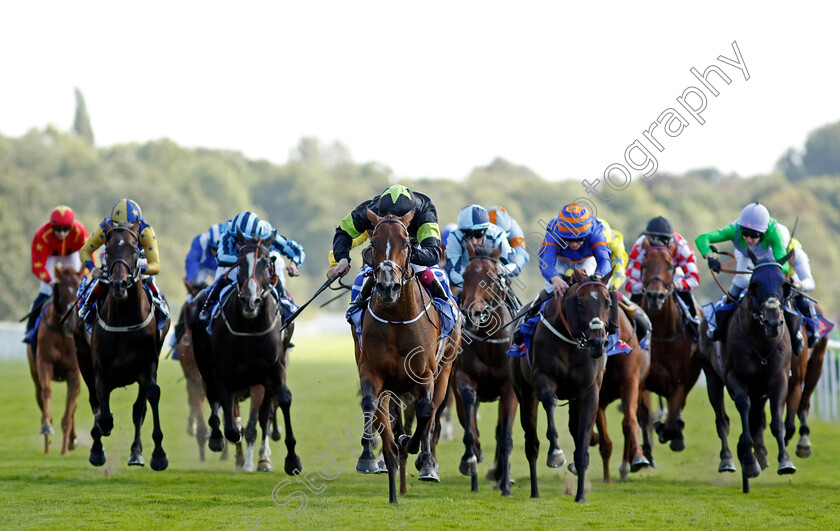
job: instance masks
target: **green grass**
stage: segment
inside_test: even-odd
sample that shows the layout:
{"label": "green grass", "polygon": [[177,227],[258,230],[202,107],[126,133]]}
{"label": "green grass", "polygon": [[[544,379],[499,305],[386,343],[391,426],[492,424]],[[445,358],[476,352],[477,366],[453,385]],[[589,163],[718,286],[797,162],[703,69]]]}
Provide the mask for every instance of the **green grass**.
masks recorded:
{"label": "green grass", "polygon": [[[282,498],[296,490],[307,492],[307,508],[293,521],[286,516],[297,504],[279,506],[272,501],[272,489],[287,476],[281,472],[286,447],[275,442],[273,460],[277,473],[235,473],[233,464],[209,452],[206,463],[198,462],[196,441],[185,433],[187,407],[185,386],[178,362],[164,359],[158,375],[162,391],[162,423],[170,466],[165,472],[126,466],[132,433],[130,408],[136,392],[134,386],[114,392],[112,403],[116,426],[112,435],[104,440],[108,461],[101,469],[87,464],[92,417],[84,388],[76,417],[81,444],[68,458],[59,456],[56,436],[50,455],[43,455],[38,411],[25,362],[0,362],[0,456],[0,528],[248,529],[247,518],[264,530],[290,527],[323,528],[403,527],[408,528],[553,528],[559,525],[603,529],[634,528],[838,528],[840,520],[836,506],[840,459],[840,425],[812,421],[814,454],[810,459],[793,458],[799,472],[792,476],[776,476],[774,457],[768,470],[751,482],[752,494],[741,494],[740,474],[717,474],[719,444],[704,388],[693,390],[685,413],[687,449],[679,454],[657,444],[655,451],[658,467],[631,475],[626,482],[618,482],[618,449],[623,443],[616,407],[609,407],[610,430],[616,449],[610,465],[615,483],[607,485],[601,481],[601,460],[596,448],[591,452],[590,487],[586,505],[574,504],[575,478],[565,469],[549,469],[544,466],[547,442],[542,438],[539,465],[541,499],[530,499],[522,433],[517,421],[512,460],[514,498],[504,499],[483,479],[478,494],[469,493],[469,479],[458,474],[457,465],[463,450],[460,428],[456,428],[456,442],[440,442],[441,484],[425,484],[409,476],[408,493],[395,508],[387,504],[387,483],[385,475],[363,476],[354,471],[355,457],[333,450],[338,459],[329,470],[343,469],[336,479],[326,482],[311,474],[322,493],[314,495],[296,480],[280,490]],[[294,396],[293,422],[304,467],[312,470],[318,456],[330,451],[331,444],[347,445],[344,429],[352,429],[359,412],[358,383],[350,337],[300,338],[292,357],[289,384]],[[494,451],[495,405],[485,404],[480,408],[484,450],[489,457]],[[65,384],[54,384],[53,424],[59,432]],[[569,457],[574,449],[566,429],[566,408],[557,409],[562,447]],[[143,428],[146,460],[151,459],[151,417]],[[734,444],[740,431],[731,402],[728,409],[734,425],[729,443]],[[771,455],[775,457],[775,444],[767,431],[766,436]],[[541,410],[540,435],[546,431]],[[482,477],[490,463],[479,465]]]}

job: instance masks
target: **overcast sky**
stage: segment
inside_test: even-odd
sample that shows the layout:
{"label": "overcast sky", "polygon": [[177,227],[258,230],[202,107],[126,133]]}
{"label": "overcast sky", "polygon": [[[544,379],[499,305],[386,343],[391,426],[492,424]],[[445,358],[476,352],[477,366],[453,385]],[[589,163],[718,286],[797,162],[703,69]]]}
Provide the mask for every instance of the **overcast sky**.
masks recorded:
{"label": "overcast sky", "polygon": [[[498,156],[528,167],[549,180],[600,176],[611,163],[623,161],[625,150],[669,107],[685,114],[689,125],[674,139],[654,131],[664,151],[656,153],[660,172],[711,166],[746,176],[769,171],[787,147],[801,147],[809,130],[840,119],[840,87],[836,53],[838,9],[834,4],[705,2],[699,3],[590,3],[572,8],[567,2],[428,1],[424,2],[182,2],[5,2],[0,9],[0,134],[15,137],[50,123],[62,129],[72,128],[75,86],[84,92],[98,146],[168,137],[183,146],[231,149],[282,164],[303,135],[344,142],[357,162],[377,160],[402,177],[461,177]],[[719,96],[708,96],[701,126],[675,100],[688,86],[702,87],[689,68],[703,70],[715,63],[732,79],[728,85],[712,74]],[[718,60],[719,55],[735,60],[732,42],[736,41],[750,77]]]}

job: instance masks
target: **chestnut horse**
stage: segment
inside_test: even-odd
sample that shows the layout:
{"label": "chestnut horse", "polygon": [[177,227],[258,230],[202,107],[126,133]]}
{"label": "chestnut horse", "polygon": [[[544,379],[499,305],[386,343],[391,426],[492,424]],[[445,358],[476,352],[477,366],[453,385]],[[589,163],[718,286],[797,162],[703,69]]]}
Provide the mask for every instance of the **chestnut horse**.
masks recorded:
{"label": "chestnut horse", "polygon": [[[287,352],[294,326],[283,329],[278,297],[273,289],[279,284],[269,246],[274,239],[274,233],[268,239],[248,238],[237,228],[238,259],[236,266],[236,281],[229,295],[221,301],[221,308],[212,323],[212,337],[208,335],[197,315],[204,298],[203,294],[196,300],[188,319],[197,365],[204,381],[208,400],[211,404],[209,448],[214,452],[221,451],[224,446],[218,413],[220,405],[224,416],[224,436],[229,442],[240,443],[242,430],[235,420],[235,406],[241,394],[258,385],[264,388],[264,399],[258,400],[252,396],[251,408],[259,408],[258,420],[262,433],[261,446],[259,452],[260,470],[271,470],[268,428],[272,407],[272,398],[276,400],[284,415],[287,453],[283,470],[290,475],[302,470],[301,460],[295,451],[296,441],[292,429],[290,412],[292,396],[286,384]],[[244,430],[251,454],[256,435],[256,427],[250,423]]]}
{"label": "chestnut horse", "polygon": [[[537,430],[537,410],[540,403],[544,406],[548,422],[549,447],[547,465],[554,468],[563,466],[565,458],[557,442],[558,433],[555,425],[554,414],[557,398],[569,400],[569,430],[575,442],[574,463],[578,478],[575,502],[585,502],[585,474],[589,464],[589,448],[592,430],[598,410],[599,396],[606,365],[605,353],[609,334],[619,330],[619,316],[618,293],[607,288],[611,272],[600,282],[575,271],[571,285],[563,298],[551,297],[536,327],[530,352],[524,356],[511,359],[512,381],[520,406],[521,414],[520,419],[525,435],[525,451],[529,464],[532,498],[539,497],[536,462],[539,449]],[[509,451],[501,458],[502,493],[510,493]],[[622,319],[630,326],[625,315]]]}
{"label": "chestnut horse", "polygon": [[167,468],[168,460],[162,446],[162,435],[159,412],[160,389],[156,382],[160,350],[169,327],[169,320],[158,330],[151,299],[142,286],[138,226],[122,223],[115,226],[107,226],[105,233],[105,245],[107,256],[107,275],[99,279],[110,287],[97,304],[97,315],[88,344],[83,323],[76,327],[75,338],[77,355],[82,374],[89,391],[89,399],[95,419],[91,433],[93,441],[88,461],[95,466],[103,466],[107,459],[100,438],[110,435],[114,422],[109,400],[111,391],[134,383],[138,383],[138,395],[133,407],[133,418],[135,433],[128,464],[144,466],[140,430],[145,417],[147,400],[152,409],[154,449],[151,462],[152,469],[159,471]]}
{"label": "chestnut horse", "polygon": [[728,321],[718,355],[716,347],[706,335],[707,322],[701,323],[700,346],[703,357],[710,401],[715,411],[718,434],[722,442],[720,471],[734,471],[731,454],[726,440],[729,426],[723,403],[723,386],[727,389],[735,404],[741,418],[742,432],[737,445],[738,456],[742,466],[742,486],[745,493],[750,492],[749,479],[759,476],[761,469],[753,450],[757,442],[757,432],[762,430],[763,406],[769,397],[771,416],[771,431],[778,444],[779,474],[793,474],[796,470],[785,447],[785,431],[782,415],[787,397],[788,382],[791,366],[791,342],[783,314],[783,308],[791,294],[791,285],[782,272],[781,265],[790,258],[790,253],[780,260],[760,262],[751,254],[755,266],[745,295]]}
{"label": "chestnut horse", "polygon": [[[496,456],[490,473],[498,484],[503,474],[499,455],[510,453],[512,446],[511,434],[518,404],[510,377],[509,363],[506,354],[512,338],[508,328],[499,329],[512,318],[506,303],[506,293],[508,289],[503,270],[498,261],[502,248],[491,251],[482,247],[475,249],[469,244],[468,249],[469,262],[463,274],[463,289],[459,303],[466,320],[462,340],[463,351],[453,364],[450,386],[456,390],[455,397],[459,419],[464,430],[465,451],[459,467],[461,474],[472,477],[472,492],[478,492],[477,465],[481,452],[476,421],[476,410],[478,403],[499,400],[499,410],[496,431]],[[510,496],[509,490],[502,495]]]}
{"label": "chestnut horse", "polygon": [[[436,417],[447,393],[451,364],[460,347],[460,326],[457,322],[454,329],[445,339],[440,337],[440,317],[432,306],[430,296],[421,284],[410,263],[412,246],[407,228],[413,217],[413,211],[401,217],[392,216],[380,217],[368,209],[367,216],[374,227],[370,240],[372,252],[370,263],[375,283],[359,338],[353,334],[362,395],[362,408],[365,418],[365,433],[362,439],[363,452],[357,463],[357,472],[377,472],[379,468],[372,447],[374,428],[381,435],[383,454],[388,473],[390,503],[397,504],[396,473],[400,473],[400,494],[406,493],[406,453],[417,454],[421,448],[419,480],[439,481],[435,453],[436,440],[435,433]],[[411,437],[401,433],[403,424],[398,415],[393,430],[390,410],[391,400],[407,392],[415,397],[416,429]],[[395,443],[394,428],[399,436],[399,444]]]}
{"label": "chestnut horse", "polygon": [[[645,383],[646,390],[659,394],[667,400],[668,417],[664,423],[658,422],[654,424],[661,444],[670,441],[671,451],[682,451],[685,447],[683,432],[684,423],[681,416],[688,394],[697,381],[701,370],[701,364],[687,318],[683,316],[674,292],[674,276],[676,268],[672,253],[676,250],[676,242],[671,242],[671,248],[650,246],[646,239],[643,244],[645,254],[641,267],[643,291],[641,306],[650,318],[652,324],[651,341],[651,367]],[[643,428],[644,441],[643,448],[646,457],[652,462],[652,446],[650,442],[649,426],[650,412],[649,395],[640,405],[640,422]],[[695,315],[701,315],[701,311],[692,297],[690,302],[694,305]]]}
{"label": "chestnut horse", "polygon": [[[52,398],[51,381],[67,381],[67,395],[64,414],[61,424],[63,433],[61,455],[66,455],[75,447],[74,415],[82,380],[76,355],[73,331],[78,319],[76,313],[72,310],[83,273],[60,263],[55,266],[52,298],[42,309],[40,325],[37,331],[36,352],[32,352],[32,345],[27,345],[27,355],[31,373],[36,389],[36,399],[42,412],[40,434],[44,435],[44,452],[49,453],[50,437],[54,432],[50,410],[50,402]],[[61,322],[62,316],[67,312],[71,313]]]}

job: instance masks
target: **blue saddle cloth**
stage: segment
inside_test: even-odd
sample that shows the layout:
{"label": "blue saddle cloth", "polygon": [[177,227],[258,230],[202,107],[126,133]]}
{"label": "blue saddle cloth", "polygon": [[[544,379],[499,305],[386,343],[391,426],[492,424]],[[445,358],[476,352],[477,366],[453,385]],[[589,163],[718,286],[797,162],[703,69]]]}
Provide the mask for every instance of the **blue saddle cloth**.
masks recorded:
{"label": "blue saddle cloth", "polygon": [[44,319],[47,308],[52,304],[51,300],[47,300],[42,306],[41,309],[32,329],[28,332],[27,337],[29,343],[32,349],[33,355],[37,352],[37,335],[40,324],[43,319]]}

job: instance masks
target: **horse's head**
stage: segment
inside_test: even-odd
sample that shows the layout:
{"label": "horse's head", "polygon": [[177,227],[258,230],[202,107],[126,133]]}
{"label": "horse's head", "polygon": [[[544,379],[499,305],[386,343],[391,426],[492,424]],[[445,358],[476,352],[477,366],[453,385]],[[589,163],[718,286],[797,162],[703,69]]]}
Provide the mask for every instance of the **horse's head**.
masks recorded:
{"label": "horse's head", "polygon": [[792,255],[793,251],[778,261],[759,261],[752,251],[748,251],[751,259],[755,265],[747,290],[747,295],[745,299],[749,305],[749,309],[754,319],[762,325],[765,337],[770,338],[776,338],[783,333],[785,326],[783,311],[784,305],[791,295],[792,289],[791,282],[787,279],[782,271],[782,266]]}
{"label": "horse's head", "polygon": [[413,278],[413,271],[410,265],[411,246],[409,233],[407,228],[414,215],[413,210],[401,217],[390,215],[381,218],[368,208],[367,216],[375,228],[370,238],[371,246],[370,256],[365,259],[373,269],[374,285],[374,291],[385,305],[394,304],[399,297],[402,286]]}
{"label": "horse's head", "polygon": [[575,270],[571,286],[563,298],[563,302],[570,333],[573,338],[579,338],[593,357],[600,357],[605,353],[608,335],[618,330],[618,293],[607,288],[612,271],[601,281],[586,276]]}
{"label": "horse's head", "polygon": [[672,254],[673,249],[668,247],[652,246],[651,246],[646,238],[641,247],[646,251],[641,267],[643,291],[647,309],[651,311],[660,311],[668,297],[673,291],[673,281],[676,266]]}
{"label": "horse's head", "polygon": [[[83,270],[77,271],[71,266],[58,263],[54,269],[54,283],[52,287],[52,302],[54,307],[59,313],[59,315],[65,315],[76,302],[76,294],[80,285],[81,281],[84,276]],[[76,312],[69,312],[69,318],[65,318],[64,324],[65,334],[70,335],[75,325]]]}
{"label": "horse's head", "polygon": [[472,331],[482,328],[498,329],[502,324],[501,322],[492,322],[496,310],[504,304],[506,287],[503,272],[498,260],[501,254],[501,248],[477,247],[468,246],[469,262],[463,274],[463,289],[460,299],[460,305],[467,319],[466,326]]}
{"label": "horse's head", "polygon": [[277,281],[274,269],[274,259],[271,255],[269,244],[275,240],[276,230],[265,240],[258,237],[248,238],[237,228],[238,259],[237,264],[238,268],[237,277],[238,294],[243,317],[251,319],[258,315],[263,299],[268,296]]}
{"label": "horse's head", "polygon": [[138,223],[130,224],[126,222],[121,222],[115,225],[107,224],[105,232],[105,249],[107,257],[107,275],[113,297],[117,300],[126,300],[129,288],[139,280],[141,271],[140,262],[141,254],[139,244],[139,237],[137,231],[139,227]]}

